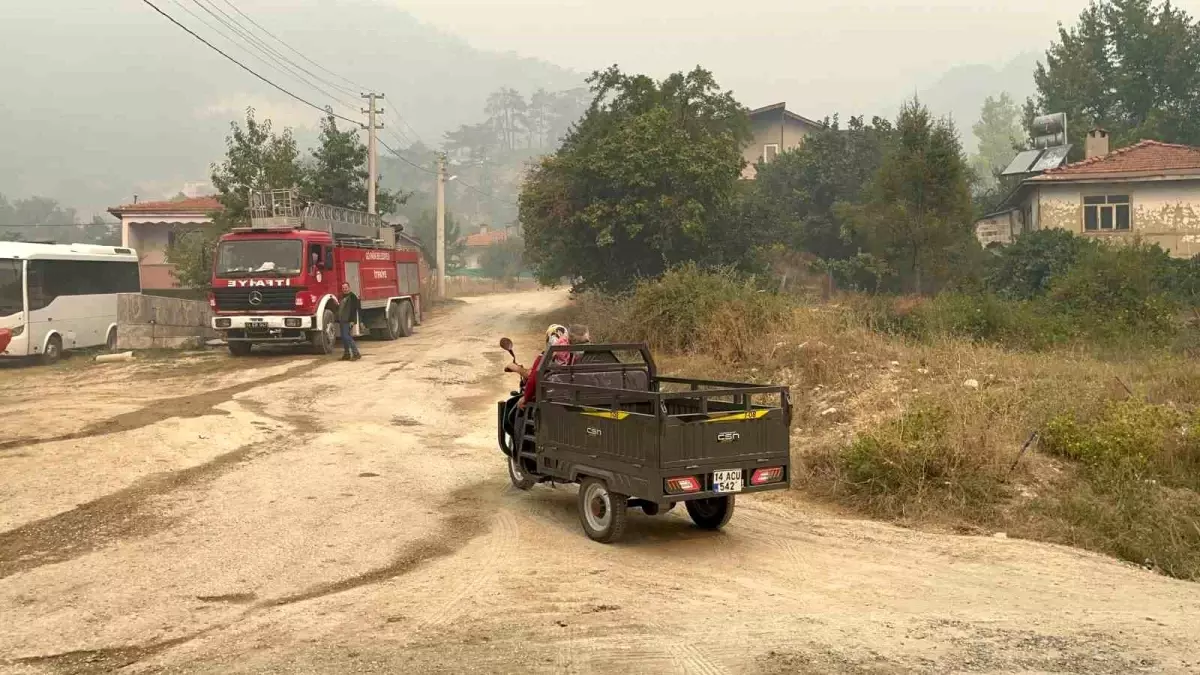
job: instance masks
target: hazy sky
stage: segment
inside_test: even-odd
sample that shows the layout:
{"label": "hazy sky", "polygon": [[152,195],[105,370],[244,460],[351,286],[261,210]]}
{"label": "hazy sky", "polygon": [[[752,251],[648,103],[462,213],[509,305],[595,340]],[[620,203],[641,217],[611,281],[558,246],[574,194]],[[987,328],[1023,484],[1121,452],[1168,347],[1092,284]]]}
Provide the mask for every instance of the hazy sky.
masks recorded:
{"label": "hazy sky", "polygon": [[[775,102],[798,81],[805,83],[805,101],[787,101],[797,112],[818,115],[830,110],[863,109],[903,97],[957,63],[1000,63],[1023,52],[1044,50],[1056,35],[1056,22],[1074,22],[1087,0],[834,0],[822,2],[807,0],[524,0],[381,0],[401,6],[423,20],[461,36],[477,47],[514,51],[585,71],[618,59],[627,69],[662,74],[701,62],[714,71],[723,85],[734,88],[747,106]],[[1200,15],[1200,0],[1176,0],[1175,5]]]}
{"label": "hazy sky", "polygon": [[[240,41],[222,42],[200,6],[243,10],[322,64],[387,94],[386,107],[403,115],[430,144],[437,145],[446,129],[480,120],[487,93],[504,86],[566,88],[577,84],[570,72],[473,52],[461,45],[531,57],[583,73],[618,63],[624,70],[660,76],[702,64],[750,108],[785,100],[793,111],[818,119],[832,113],[894,116],[902,100],[920,91],[939,113],[953,114],[969,148],[971,127],[983,97],[1006,90],[1022,95],[1029,92],[1031,60],[1024,58],[1002,73],[973,68],[958,71],[946,86],[930,87],[954,66],[1001,65],[1019,56],[1042,53],[1056,36],[1057,22],[1073,23],[1088,0],[832,0],[822,3],[797,0],[227,0],[153,0],[165,10],[272,77]],[[229,122],[251,104],[264,116],[312,135],[315,112],[277,93],[182,33],[139,0],[0,0],[0,194],[48,194],[73,205],[97,208],[133,194],[173,194],[183,183],[205,179],[210,162],[221,155]],[[362,101],[335,103],[305,82],[279,80],[317,102],[345,106],[342,113],[357,118]],[[1175,5],[1200,16],[1200,0],[1175,0]]]}

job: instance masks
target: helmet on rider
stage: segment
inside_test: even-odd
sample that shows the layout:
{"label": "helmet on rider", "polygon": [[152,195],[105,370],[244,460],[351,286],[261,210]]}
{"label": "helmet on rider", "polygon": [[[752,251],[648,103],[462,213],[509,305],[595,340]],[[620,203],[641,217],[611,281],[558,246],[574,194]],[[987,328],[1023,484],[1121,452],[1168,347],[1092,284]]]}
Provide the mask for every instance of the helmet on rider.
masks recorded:
{"label": "helmet on rider", "polygon": [[[547,348],[562,345],[566,345],[570,344],[567,328],[558,324],[551,324],[547,329],[546,333],[547,337]],[[571,360],[571,356],[569,352],[559,352],[554,355],[555,362],[561,365],[569,365]]]}

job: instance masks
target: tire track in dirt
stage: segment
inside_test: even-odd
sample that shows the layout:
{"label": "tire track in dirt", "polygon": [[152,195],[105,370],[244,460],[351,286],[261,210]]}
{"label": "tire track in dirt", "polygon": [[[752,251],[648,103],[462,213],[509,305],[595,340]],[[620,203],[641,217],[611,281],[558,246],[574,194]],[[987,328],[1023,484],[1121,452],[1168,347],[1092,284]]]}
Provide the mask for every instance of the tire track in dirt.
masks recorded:
{"label": "tire track in dirt", "polygon": [[[319,598],[382,582],[403,575],[430,561],[451,555],[486,532],[487,524],[480,498],[474,496],[481,486],[471,485],[455,491],[443,508],[452,512],[437,532],[411,546],[405,548],[386,566],[334,582],[313,587],[297,593],[256,603],[232,620],[212,625],[187,635],[157,642],[16,658],[0,663],[47,667],[65,675],[116,671],[138,663],[218,631],[227,629],[253,616],[272,609]],[[200,598],[207,602],[227,602],[233,604],[244,604],[253,601],[249,595],[231,595]]]}
{"label": "tire track in dirt", "polygon": [[476,538],[487,533],[488,521],[482,500],[477,495],[480,485],[471,485],[454,491],[441,508],[449,514],[433,533],[412,544],[401,549],[387,565],[336,581],[311,587],[298,592],[262,602],[257,607],[281,607],[344,592],[390,580],[408,573],[425,563],[454,554]]}
{"label": "tire track in dirt", "polygon": [[202,630],[180,637],[139,645],[129,645],[88,650],[77,650],[53,654],[22,657],[0,662],[6,665],[42,666],[53,670],[61,675],[81,675],[100,672],[115,672],[205,636],[225,626],[212,626]]}
{"label": "tire track in dirt", "polygon": [[156,401],[139,409],[103,420],[90,425],[79,431],[52,437],[20,437],[0,442],[0,452],[48,443],[77,440],[140,429],[173,418],[194,418],[210,415],[224,415],[229,414],[215,407],[231,400],[236,395],[261,387],[267,386],[305,375],[324,364],[325,360],[315,359],[278,374],[206,392]]}
{"label": "tire track in dirt", "polygon": [[174,520],[163,515],[149,505],[153,499],[181,489],[197,487],[211,482],[230,472],[242,463],[274,451],[273,447],[264,448],[263,444],[249,444],[218,456],[206,463],[180,470],[152,474],[121,490],[80,505],[71,510],[0,533],[0,579],[43,566],[72,560],[99,549],[113,541],[146,537],[170,527]]}
{"label": "tire track in dirt", "polygon": [[483,558],[472,565],[473,569],[469,573],[465,571],[457,575],[456,588],[452,588],[442,596],[443,600],[435,609],[422,615],[415,625],[418,630],[430,627],[441,627],[449,625],[455,621],[471,608],[468,601],[497,577],[501,564],[516,552],[519,535],[519,527],[517,519],[511,514],[501,510],[495,513],[492,534],[493,545],[489,545]]}

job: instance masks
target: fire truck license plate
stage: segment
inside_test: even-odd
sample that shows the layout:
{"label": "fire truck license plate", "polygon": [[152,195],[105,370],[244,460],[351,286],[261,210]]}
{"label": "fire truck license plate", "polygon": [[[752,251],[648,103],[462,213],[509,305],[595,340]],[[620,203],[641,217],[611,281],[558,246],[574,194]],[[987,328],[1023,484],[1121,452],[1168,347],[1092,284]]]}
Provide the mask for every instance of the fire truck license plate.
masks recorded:
{"label": "fire truck license plate", "polygon": [[741,469],[735,470],[722,470],[714,471],[713,476],[713,491],[719,493],[728,493],[741,492],[743,488],[743,473]]}
{"label": "fire truck license plate", "polygon": [[248,328],[260,329],[265,328],[265,321],[261,319],[252,319],[245,322],[245,327]]}

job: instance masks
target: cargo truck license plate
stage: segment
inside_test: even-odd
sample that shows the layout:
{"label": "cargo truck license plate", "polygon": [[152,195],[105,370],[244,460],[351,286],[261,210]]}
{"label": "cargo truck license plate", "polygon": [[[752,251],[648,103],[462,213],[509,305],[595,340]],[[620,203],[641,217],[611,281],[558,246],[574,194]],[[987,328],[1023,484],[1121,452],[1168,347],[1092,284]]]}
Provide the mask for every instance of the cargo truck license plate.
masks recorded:
{"label": "cargo truck license plate", "polygon": [[743,489],[743,473],[741,469],[735,470],[722,470],[714,471],[713,476],[713,491],[719,493],[730,493],[741,492]]}

